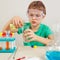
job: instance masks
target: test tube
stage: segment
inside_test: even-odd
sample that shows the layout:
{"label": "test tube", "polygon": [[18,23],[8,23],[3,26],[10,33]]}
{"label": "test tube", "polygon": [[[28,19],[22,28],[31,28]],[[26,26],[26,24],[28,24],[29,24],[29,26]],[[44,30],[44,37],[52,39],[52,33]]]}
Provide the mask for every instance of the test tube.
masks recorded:
{"label": "test tube", "polygon": [[0,50],[2,50],[2,42],[0,42]]}
{"label": "test tube", "polygon": [[[28,26],[25,22],[24,25],[22,28],[22,30],[23,34],[25,30],[29,29],[29,24]],[[27,37],[28,41],[29,40],[31,39]]]}

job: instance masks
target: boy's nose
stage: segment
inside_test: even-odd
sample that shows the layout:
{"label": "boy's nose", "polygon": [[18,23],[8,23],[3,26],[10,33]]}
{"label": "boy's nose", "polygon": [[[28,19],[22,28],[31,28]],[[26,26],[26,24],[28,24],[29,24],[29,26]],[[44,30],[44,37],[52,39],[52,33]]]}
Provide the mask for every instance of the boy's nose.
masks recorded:
{"label": "boy's nose", "polygon": [[36,18],[37,17],[33,16],[32,19],[35,20]]}

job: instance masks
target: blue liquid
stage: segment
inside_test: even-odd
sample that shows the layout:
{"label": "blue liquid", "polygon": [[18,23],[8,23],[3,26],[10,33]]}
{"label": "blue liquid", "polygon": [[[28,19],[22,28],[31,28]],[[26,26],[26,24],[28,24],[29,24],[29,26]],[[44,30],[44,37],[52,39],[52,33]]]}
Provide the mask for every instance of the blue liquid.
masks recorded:
{"label": "blue liquid", "polygon": [[60,60],[60,51],[48,51],[47,50],[46,55],[48,59],[49,60]]}

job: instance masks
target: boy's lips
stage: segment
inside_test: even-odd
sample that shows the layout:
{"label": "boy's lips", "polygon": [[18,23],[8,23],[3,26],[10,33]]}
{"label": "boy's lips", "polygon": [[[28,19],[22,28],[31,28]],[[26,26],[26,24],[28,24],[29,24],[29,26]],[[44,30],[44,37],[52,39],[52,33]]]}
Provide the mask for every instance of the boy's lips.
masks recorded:
{"label": "boy's lips", "polygon": [[37,21],[32,21],[33,24],[37,23],[35,22]]}

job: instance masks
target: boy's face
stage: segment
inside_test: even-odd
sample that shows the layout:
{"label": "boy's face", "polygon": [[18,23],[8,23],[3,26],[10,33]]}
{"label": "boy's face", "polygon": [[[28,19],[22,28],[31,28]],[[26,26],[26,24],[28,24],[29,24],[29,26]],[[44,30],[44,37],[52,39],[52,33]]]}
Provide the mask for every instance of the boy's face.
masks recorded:
{"label": "boy's face", "polygon": [[30,22],[32,26],[36,26],[39,25],[44,17],[44,15],[43,11],[36,9],[29,9],[28,16]]}

